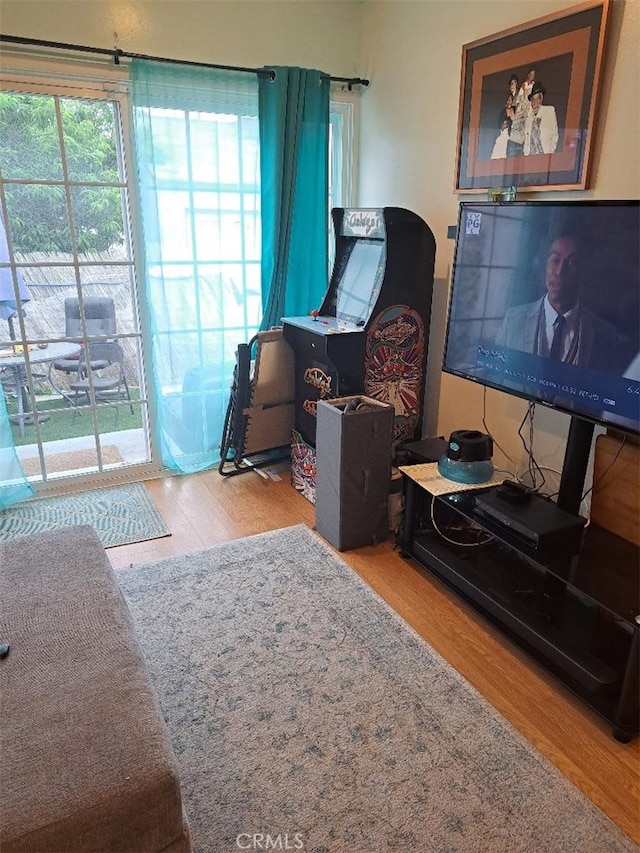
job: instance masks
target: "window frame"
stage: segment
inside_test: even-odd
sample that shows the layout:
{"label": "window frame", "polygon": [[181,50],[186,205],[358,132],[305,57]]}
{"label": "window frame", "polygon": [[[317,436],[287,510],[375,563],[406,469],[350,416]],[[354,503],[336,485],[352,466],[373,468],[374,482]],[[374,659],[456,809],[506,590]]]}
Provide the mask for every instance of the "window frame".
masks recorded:
{"label": "window frame", "polygon": [[330,181],[330,207],[354,207],[355,191],[357,184],[357,159],[356,155],[358,140],[359,98],[353,91],[343,88],[339,90],[332,90],[330,97],[330,123],[333,129],[339,121],[342,125],[342,133],[339,146],[332,133],[334,148],[333,155],[334,161],[339,157],[342,167],[339,181],[336,180],[335,168],[331,168]]}
{"label": "window frame", "polygon": [[[135,313],[138,329],[135,336],[140,338],[140,387],[145,389],[144,400],[148,415],[145,438],[150,455],[149,461],[128,467],[125,478],[138,479],[140,470],[154,474],[163,471],[153,429],[148,428],[155,417],[155,399],[149,349],[144,342],[149,340],[150,325],[140,293],[141,271],[140,262],[141,232],[139,220],[135,213],[138,203],[137,184],[132,178],[133,157],[131,100],[127,74],[122,67],[117,68],[106,61],[83,61],[28,55],[12,50],[1,49],[0,87],[2,91],[66,98],[113,101],[118,105],[114,113],[115,130],[118,135],[120,165],[126,190],[122,211],[129,264],[134,285],[132,309]],[[38,483],[38,493],[66,491],[78,479],[104,483],[104,473],[44,481]]]}

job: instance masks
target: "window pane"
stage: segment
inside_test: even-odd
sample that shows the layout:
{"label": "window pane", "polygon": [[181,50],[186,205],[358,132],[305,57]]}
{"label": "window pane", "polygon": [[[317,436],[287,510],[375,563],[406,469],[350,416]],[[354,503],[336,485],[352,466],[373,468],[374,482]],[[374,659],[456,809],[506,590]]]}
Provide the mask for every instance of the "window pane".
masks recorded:
{"label": "window pane", "polygon": [[65,336],[64,298],[77,295],[77,287],[75,281],[75,269],[71,266],[62,265],[50,266],[24,266],[20,270],[31,300],[26,304],[24,321],[27,338],[39,338],[52,341]]}
{"label": "window pane", "polygon": [[208,113],[189,113],[190,136],[193,166],[193,177],[195,182],[217,183],[221,182],[237,184],[239,180],[238,133],[238,118],[234,116],[215,115]]}
{"label": "window pane", "polygon": [[130,269],[123,267],[109,267],[102,265],[80,267],[80,275],[82,283],[82,291],[84,296],[108,297],[113,301],[115,312],[116,333],[121,334],[136,332],[138,328],[138,321],[134,295],[135,291],[131,277]]}
{"label": "window pane", "polygon": [[163,267],[164,269],[152,268],[149,278],[151,299],[153,303],[157,329],[161,331],[172,329],[181,331],[195,328],[197,324],[198,284],[193,266],[181,265]]}
{"label": "window pane", "polygon": [[70,188],[72,211],[77,249],[81,260],[90,259],[91,253],[108,251],[114,245],[124,246],[124,225],[122,208],[121,191],[116,187],[104,187],[74,186]]}
{"label": "window pane", "polygon": [[242,181],[245,187],[253,187],[256,193],[259,192],[260,179],[259,156],[260,151],[259,140],[259,130],[258,119],[253,117],[243,117],[241,121],[242,156]]}
{"label": "window pane", "polygon": [[0,96],[0,138],[2,142],[0,150],[0,166],[5,180],[18,179],[41,180],[63,180],[62,163],[54,101],[53,97],[25,94],[18,94],[3,92]]}
{"label": "window pane", "polygon": [[151,109],[151,113],[153,151],[147,153],[147,158],[154,163],[156,181],[188,181],[187,136],[187,128],[185,115],[182,111]]}
{"label": "window pane", "polygon": [[65,188],[61,185],[26,184],[22,185],[7,184],[5,188],[8,211],[8,222],[14,253],[53,252],[72,253],[71,237],[68,219]]}
{"label": "window pane", "polygon": [[210,194],[194,193],[194,212],[197,256],[201,260],[236,260],[242,257],[243,253],[242,239],[243,235],[239,196],[228,194]]}
{"label": "window pane", "polygon": [[[256,206],[255,212],[250,212],[245,206],[244,220],[244,246],[245,256],[248,261],[259,261],[261,256],[261,223],[259,206]],[[256,199],[251,198],[247,201],[251,202]]]}
{"label": "window pane", "polygon": [[115,135],[114,107],[110,102],[62,98],[60,104],[63,133],[69,178],[72,181],[115,183],[120,181]]}
{"label": "window pane", "polygon": [[160,230],[160,242],[159,246],[164,261],[181,261],[190,260],[193,256],[190,210],[191,211],[190,194],[186,191],[158,189],[157,197],[158,203],[158,214]]}

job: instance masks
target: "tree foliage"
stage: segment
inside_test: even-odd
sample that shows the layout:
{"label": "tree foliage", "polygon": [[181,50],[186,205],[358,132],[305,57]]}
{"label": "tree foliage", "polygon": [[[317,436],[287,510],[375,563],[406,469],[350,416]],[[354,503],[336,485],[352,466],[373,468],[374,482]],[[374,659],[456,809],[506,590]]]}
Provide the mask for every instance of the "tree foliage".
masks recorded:
{"label": "tree foliage", "polygon": [[[120,183],[113,106],[110,102],[25,94],[0,93],[0,169],[4,180],[13,250],[20,253],[39,251],[72,253],[72,225],[78,252],[103,251],[123,240],[121,189],[114,184]],[[65,169],[70,183],[68,200],[64,181]]]}

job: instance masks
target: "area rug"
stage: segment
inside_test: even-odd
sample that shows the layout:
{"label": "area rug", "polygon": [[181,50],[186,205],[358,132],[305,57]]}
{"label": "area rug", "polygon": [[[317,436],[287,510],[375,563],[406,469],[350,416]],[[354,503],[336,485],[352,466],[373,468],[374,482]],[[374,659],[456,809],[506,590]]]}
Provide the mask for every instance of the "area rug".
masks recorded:
{"label": "area rug", "polygon": [[90,524],[96,531],[104,548],[169,536],[170,532],[142,482],[86,491],[61,496],[42,498],[21,503],[0,512],[0,541],[82,524]]}
{"label": "area rug", "polygon": [[177,758],[195,851],[206,853],[261,849],[302,850],[317,853],[381,851],[492,853],[596,853],[637,850],[636,846],[563,776],[373,592],[311,529],[299,525],[116,572],[130,607]]}

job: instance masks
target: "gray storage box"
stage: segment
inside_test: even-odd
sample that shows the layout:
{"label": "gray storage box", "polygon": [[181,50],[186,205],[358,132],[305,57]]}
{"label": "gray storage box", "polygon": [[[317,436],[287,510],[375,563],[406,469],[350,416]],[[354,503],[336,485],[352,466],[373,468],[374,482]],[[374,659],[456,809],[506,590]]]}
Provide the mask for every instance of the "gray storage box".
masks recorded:
{"label": "gray storage box", "polygon": [[316,461],[316,531],[341,552],[383,541],[388,537],[388,499],[390,487],[394,406],[364,396],[356,396],[317,401]]}

